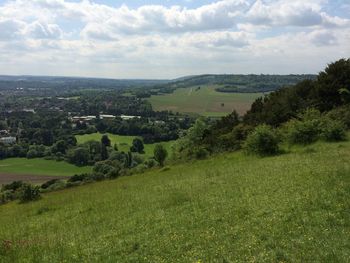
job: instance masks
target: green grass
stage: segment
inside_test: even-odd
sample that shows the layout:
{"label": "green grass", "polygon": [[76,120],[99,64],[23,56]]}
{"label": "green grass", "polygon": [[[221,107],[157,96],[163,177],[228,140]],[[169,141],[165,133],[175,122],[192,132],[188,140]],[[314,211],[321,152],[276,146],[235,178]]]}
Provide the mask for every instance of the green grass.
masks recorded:
{"label": "green grass", "polygon": [[255,99],[264,95],[261,93],[224,93],[215,91],[216,86],[201,86],[201,89],[196,91],[197,87],[189,88],[182,88],[175,90],[175,92],[171,94],[152,96],[149,100],[156,111],[165,110],[172,110],[173,112],[190,113],[196,113],[205,116],[209,116],[213,117],[222,116],[232,112],[234,108],[239,114],[243,114],[248,110]]}
{"label": "green grass", "polygon": [[26,204],[10,203],[0,207],[0,259],[4,262],[328,262],[349,262],[350,254],[350,142],[332,144],[320,143],[304,148],[293,148],[292,152],[274,157],[265,158],[245,157],[242,153],[224,154],[208,160],[173,166],[165,171],[151,171],[141,175],[137,175],[47,194],[39,201]]}
{"label": "green grass", "polygon": [[[138,136],[130,136],[116,135],[107,133],[108,136],[111,141],[111,145],[117,144],[119,152],[120,151],[128,152],[129,151],[132,144],[133,139]],[[100,141],[103,134],[99,133],[96,133],[92,134],[78,135],[76,136],[78,144],[81,144],[90,141],[94,140],[95,141]],[[152,157],[153,155],[153,151],[156,144],[144,144],[145,155],[148,157]],[[169,153],[169,155],[171,151],[171,147],[174,143],[174,140],[169,142],[162,142],[162,143]]]}
{"label": "green grass", "polygon": [[57,176],[71,176],[75,174],[89,172],[91,171],[91,167],[78,167],[74,165],[70,164],[66,162],[59,162],[51,160],[37,159],[15,158],[9,158],[11,159],[0,160],[0,173],[5,174],[11,174],[18,175],[22,174],[29,175],[34,175]]}

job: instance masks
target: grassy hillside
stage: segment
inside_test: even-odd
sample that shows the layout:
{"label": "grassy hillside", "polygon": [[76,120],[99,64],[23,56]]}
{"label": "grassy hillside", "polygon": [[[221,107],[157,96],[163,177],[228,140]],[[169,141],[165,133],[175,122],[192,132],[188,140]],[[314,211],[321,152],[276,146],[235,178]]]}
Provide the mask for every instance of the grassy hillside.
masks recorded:
{"label": "grassy hillside", "polygon": [[240,152],[222,155],[211,159],[171,167],[162,171],[152,171],[145,174],[108,181],[48,194],[41,201],[25,204],[10,203],[0,207],[0,261],[5,262],[278,262],[348,262],[350,254],[350,142],[329,144],[320,143],[304,148],[295,148],[290,153],[268,158],[245,157]]}
{"label": "grassy hillside", "polygon": [[17,174],[34,175],[57,176],[71,176],[75,174],[88,172],[91,171],[91,167],[78,167],[74,165],[70,164],[66,162],[59,162],[51,160],[37,159],[15,158],[9,158],[11,159],[0,160],[0,174],[12,174],[16,175]]}
{"label": "grassy hillside", "polygon": [[[128,152],[129,151],[132,144],[133,139],[138,136],[126,136],[110,134],[107,134],[109,138],[111,141],[111,145],[117,144],[119,152],[120,151]],[[103,134],[99,133],[96,133],[92,134],[78,135],[76,136],[78,144],[81,144],[91,140],[100,141]],[[153,154],[154,148],[156,144],[145,144],[145,155],[152,158]],[[169,141],[171,142],[162,142],[162,143],[167,149],[169,153],[170,153],[173,142]]]}
{"label": "grassy hillside", "polygon": [[188,113],[196,113],[205,116],[223,116],[232,112],[234,108],[238,113],[243,114],[248,110],[255,99],[263,95],[262,93],[228,93],[218,92],[214,89],[218,86],[201,86],[201,90],[197,90],[197,86],[190,88],[180,88],[174,91],[174,93],[163,95],[152,96],[149,100],[156,111],[165,110],[171,110],[175,112]]}

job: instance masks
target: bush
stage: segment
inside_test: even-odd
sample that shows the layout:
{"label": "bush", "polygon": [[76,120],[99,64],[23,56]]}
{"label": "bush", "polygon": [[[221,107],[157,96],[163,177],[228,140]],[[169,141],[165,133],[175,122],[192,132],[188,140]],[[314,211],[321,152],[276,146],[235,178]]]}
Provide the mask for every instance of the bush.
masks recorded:
{"label": "bush", "polygon": [[198,159],[206,159],[209,155],[209,151],[202,147],[201,147],[195,150],[195,158]]}
{"label": "bush", "polygon": [[87,178],[91,176],[88,174],[77,174],[75,175],[74,175],[68,179],[68,182],[72,182],[71,183],[75,182],[79,182],[83,181]]}
{"label": "bush", "polygon": [[19,198],[21,202],[28,202],[37,200],[40,198],[40,194],[39,187],[37,186],[33,186],[29,184],[25,184],[21,189],[19,196]]}
{"label": "bush", "polygon": [[287,141],[291,144],[299,144],[306,145],[315,142],[318,138],[320,133],[320,129],[319,120],[310,120],[304,121],[296,120],[292,120],[287,123],[286,128],[287,126],[287,131],[286,135],[287,137]]}
{"label": "bush", "polygon": [[247,154],[251,154],[261,156],[265,156],[277,154],[279,151],[279,147],[278,145],[280,140],[275,130],[271,127],[267,125],[261,125],[256,127],[254,131],[249,134],[244,144],[244,148]]}
{"label": "bush", "polygon": [[50,180],[46,182],[41,185],[41,189],[46,189],[50,187],[50,186],[54,184],[58,181],[60,180],[58,179],[54,179]]}
{"label": "bush", "polygon": [[346,128],[345,124],[340,121],[334,120],[327,118],[323,121],[322,125],[320,137],[325,140],[328,141],[342,141],[346,139]]}
{"label": "bush", "polygon": [[[316,110],[309,109],[305,113],[301,115],[299,120],[294,119],[288,122],[285,127],[287,131],[286,133],[287,141],[291,144],[300,144],[304,145],[312,143],[319,139],[323,139],[327,141],[338,141],[345,140],[346,136],[346,125],[341,121],[336,119],[332,119],[330,114],[322,115]],[[335,110],[333,113],[337,113]]]}

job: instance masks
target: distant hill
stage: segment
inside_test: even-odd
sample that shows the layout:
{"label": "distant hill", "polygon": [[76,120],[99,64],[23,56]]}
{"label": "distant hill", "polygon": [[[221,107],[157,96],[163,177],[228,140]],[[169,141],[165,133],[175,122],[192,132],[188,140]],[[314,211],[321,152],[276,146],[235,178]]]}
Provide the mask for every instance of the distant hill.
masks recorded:
{"label": "distant hill", "polygon": [[129,79],[115,79],[93,78],[69,77],[62,77],[40,76],[10,76],[0,75],[0,89],[22,88],[51,89],[63,89],[67,88],[72,89],[94,89],[98,88],[107,89],[114,89],[133,88],[148,87],[160,84],[168,83],[170,80],[163,80]]}
{"label": "distant hill", "polygon": [[216,90],[220,92],[239,93],[244,93],[267,92],[274,91],[282,87],[294,85],[299,82],[306,79],[310,79],[312,80],[316,78],[316,75],[307,74],[301,75],[297,75],[293,74],[289,75],[257,75],[251,74],[247,75],[237,74],[226,74],[220,75],[209,74],[205,75],[191,76],[176,79],[170,82],[167,86],[162,88],[167,94],[171,90],[182,88],[205,85],[218,85]]}
{"label": "distant hill", "polygon": [[207,74],[207,75],[186,76],[171,80],[139,79],[116,79],[94,78],[69,77],[35,76],[12,76],[0,75],[0,90],[17,88],[36,89],[100,89],[122,89],[145,88],[148,90],[152,90],[152,94],[157,93],[171,93],[178,88],[183,88],[204,85],[218,85],[217,91],[222,92],[248,93],[255,92],[264,92],[273,91],[285,86],[293,85],[305,79],[315,79],[316,75],[233,75],[226,74],[222,75]]}

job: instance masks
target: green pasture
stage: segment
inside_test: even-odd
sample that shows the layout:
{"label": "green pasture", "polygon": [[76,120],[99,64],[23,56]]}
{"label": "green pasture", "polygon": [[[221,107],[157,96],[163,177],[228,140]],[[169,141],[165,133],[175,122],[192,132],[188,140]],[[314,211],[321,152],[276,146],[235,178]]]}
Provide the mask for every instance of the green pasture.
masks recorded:
{"label": "green pasture", "polygon": [[91,167],[78,167],[74,165],[70,164],[66,162],[58,162],[53,160],[37,159],[15,158],[8,158],[10,159],[0,160],[0,174],[7,174],[22,175],[20,174],[29,175],[34,175],[57,176],[71,176],[75,174],[83,173],[91,171]]}
{"label": "green pasture", "polygon": [[[118,150],[121,151],[127,152],[129,151],[131,146],[132,146],[133,139],[137,137],[138,136],[132,136],[116,135],[108,133],[107,134],[108,136],[111,141],[111,145],[117,144]],[[78,144],[82,144],[89,141],[100,141],[103,134],[99,133],[94,133],[92,134],[78,135],[76,136]],[[144,144],[145,150],[145,154],[148,158],[153,156],[153,151],[156,144]],[[171,142],[162,142],[162,143],[169,153],[170,155],[171,149],[172,144],[173,146],[174,141],[169,141]]]}
{"label": "green pasture", "polygon": [[223,116],[235,110],[242,115],[249,109],[254,100],[264,95],[261,93],[224,93],[215,91],[216,86],[201,86],[201,89],[196,89],[199,87],[184,88],[180,88],[176,90],[171,94],[160,95],[152,96],[149,100],[156,111],[166,110],[170,110],[174,112],[189,113],[194,113],[205,116]]}

